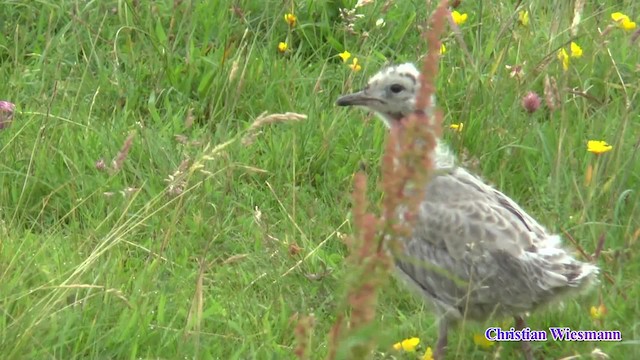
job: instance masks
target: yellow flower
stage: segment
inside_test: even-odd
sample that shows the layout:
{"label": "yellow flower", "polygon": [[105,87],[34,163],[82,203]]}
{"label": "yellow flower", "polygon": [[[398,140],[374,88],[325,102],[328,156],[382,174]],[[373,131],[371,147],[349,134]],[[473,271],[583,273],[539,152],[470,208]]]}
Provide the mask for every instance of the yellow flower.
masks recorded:
{"label": "yellow flower", "polygon": [[445,45],[443,44],[445,43],[442,43],[440,49],[440,55],[444,55],[445,54],[447,50]]}
{"label": "yellow flower", "polygon": [[288,13],[284,15],[284,19],[285,21],[290,27],[294,27],[295,26],[297,22],[297,18],[294,14],[290,13]]}
{"label": "yellow flower", "polygon": [[280,42],[277,47],[278,51],[282,53],[286,52],[288,48],[288,44],[285,42]]}
{"label": "yellow flower", "polygon": [[357,72],[361,70],[362,68],[360,64],[359,63],[358,58],[353,58],[352,62],[353,63],[348,66],[355,72]]}
{"label": "yellow flower", "polygon": [[592,306],[590,309],[590,315],[593,320],[598,320],[602,319],[607,312],[607,310],[604,304],[600,304],[598,307]]}
{"label": "yellow flower", "polygon": [[345,50],[345,51],[337,55],[343,60],[343,63],[347,63],[345,62],[351,57],[351,53]]}
{"label": "yellow flower", "polygon": [[601,154],[612,150],[613,147],[610,145],[605,141],[589,140],[587,144],[587,151],[596,154]]}
{"label": "yellow flower", "polygon": [[617,23],[618,27],[619,27],[627,31],[630,31],[635,29],[636,28],[636,24],[635,22],[630,20],[630,18],[626,15],[620,12],[616,12],[611,14],[611,19],[612,17],[613,21]]}
{"label": "yellow flower", "polygon": [[529,24],[529,14],[527,10],[520,10],[518,14],[518,20],[521,25],[527,27]]}
{"label": "yellow flower", "polygon": [[570,45],[571,57],[575,58],[579,58],[582,56],[583,52],[583,51],[580,46],[577,43],[573,42],[572,41]]}
{"label": "yellow flower", "polygon": [[494,346],[495,344],[494,342],[487,339],[484,333],[480,334],[475,334],[473,337],[473,341],[475,345],[485,350],[487,350]]}
{"label": "yellow flower", "polygon": [[635,29],[636,27],[636,23],[632,21],[625,21],[620,24],[620,26],[621,28],[627,31],[631,31]]}
{"label": "yellow flower", "polygon": [[415,352],[416,348],[420,342],[420,339],[416,337],[412,337],[414,338],[409,338],[402,341],[394,344],[393,347],[395,350],[402,351],[411,352]]}
{"label": "yellow flower", "polygon": [[562,63],[563,69],[564,71],[568,71],[569,67],[569,60],[570,58],[567,52],[564,48],[561,48],[558,52],[557,56],[558,58]]}
{"label": "yellow flower", "polygon": [[427,347],[424,354],[421,359],[422,360],[434,360],[433,355],[433,353],[431,347]]}
{"label": "yellow flower", "polygon": [[450,124],[449,128],[457,132],[462,132],[464,127],[464,123],[460,123],[458,124]]}
{"label": "yellow flower", "polygon": [[457,11],[453,10],[451,14],[454,22],[458,25],[462,25],[463,24],[467,21],[468,15],[465,13],[462,14]]}
{"label": "yellow flower", "polygon": [[611,17],[614,22],[619,23],[625,21],[630,21],[630,18],[626,15],[620,12],[616,12],[611,14]]}
{"label": "yellow flower", "polygon": [[557,58],[561,61],[564,71],[568,71],[570,63],[570,58],[579,58],[583,55],[583,51],[581,47],[575,42],[571,42],[570,47],[570,54],[566,49],[562,48],[558,50]]}

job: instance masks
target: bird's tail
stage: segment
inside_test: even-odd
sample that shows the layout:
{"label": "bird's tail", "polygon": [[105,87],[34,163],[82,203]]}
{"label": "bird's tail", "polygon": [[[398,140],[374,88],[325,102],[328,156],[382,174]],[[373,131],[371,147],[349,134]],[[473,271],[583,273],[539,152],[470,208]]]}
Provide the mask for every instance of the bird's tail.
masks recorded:
{"label": "bird's tail", "polygon": [[[538,255],[548,263],[547,271],[551,278],[563,279],[557,285],[562,288],[566,288],[570,292],[579,292],[587,289],[598,281],[599,268],[595,265],[590,263],[580,261],[571,256],[567,251],[560,246],[560,237],[557,235],[551,235],[544,239],[538,246]],[[553,284],[549,284],[554,288]]]}

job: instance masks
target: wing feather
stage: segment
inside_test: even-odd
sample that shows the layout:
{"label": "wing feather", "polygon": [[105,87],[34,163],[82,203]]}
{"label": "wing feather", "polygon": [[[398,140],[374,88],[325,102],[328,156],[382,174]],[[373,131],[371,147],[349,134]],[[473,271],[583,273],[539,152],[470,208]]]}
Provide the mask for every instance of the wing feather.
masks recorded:
{"label": "wing feather", "polygon": [[396,256],[396,266],[405,278],[438,304],[459,314],[464,312],[472,318],[482,318],[498,310],[495,306],[504,306],[504,311],[525,311],[538,302],[543,290],[540,285],[530,280],[531,276],[546,276],[556,286],[563,286],[567,279],[559,274],[545,274],[543,267],[534,264],[538,259],[529,255],[547,234],[546,230],[509,198],[461,168],[455,168],[450,171],[437,174],[429,183],[425,200],[421,205],[412,236],[403,240],[404,253]]}

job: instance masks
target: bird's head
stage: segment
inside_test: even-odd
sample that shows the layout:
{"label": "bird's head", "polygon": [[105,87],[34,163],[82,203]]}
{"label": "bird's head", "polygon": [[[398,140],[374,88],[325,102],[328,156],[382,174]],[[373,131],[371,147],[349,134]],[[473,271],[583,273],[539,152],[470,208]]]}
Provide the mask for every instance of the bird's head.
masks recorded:
{"label": "bird's head", "polygon": [[[395,124],[415,110],[416,96],[420,88],[419,77],[420,73],[414,65],[409,63],[386,67],[372,77],[364,89],[354,93],[344,95],[338,98],[335,105],[342,106],[360,106],[376,112],[382,119],[387,127],[391,128]],[[436,139],[435,158],[435,168],[451,168],[455,166],[455,157],[448,147],[441,143],[440,139]],[[431,95],[430,108],[422,110],[429,115],[433,115],[435,107],[435,96]]]}
{"label": "bird's head", "polygon": [[[344,95],[338,98],[335,105],[342,106],[362,106],[377,113],[385,123],[389,127],[415,110],[415,100],[420,87],[419,78],[420,73],[412,63],[406,63],[398,65],[386,67],[372,77],[364,89],[354,93]],[[431,106],[434,106],[433,97]]]}

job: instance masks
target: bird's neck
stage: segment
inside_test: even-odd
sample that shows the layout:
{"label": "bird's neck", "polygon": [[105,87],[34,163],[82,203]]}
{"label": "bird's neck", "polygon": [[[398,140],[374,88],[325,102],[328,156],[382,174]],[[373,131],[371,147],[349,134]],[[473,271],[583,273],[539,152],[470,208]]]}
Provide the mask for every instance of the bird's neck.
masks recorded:
{"label": "bird's neck", "polygon": [[[450,169],[455,167],[456,161],[455,157],[451,149],[438,138],[436,140],[436,146],[433,151],[434,157],[434,165],[436,169]],[[396,125],[403,118],[409,115],[409,113],[393,112],[381,113],[383,112],[377,112],[377,114],[383,121],[387,128],[390,128]],[[433,116],[436,102],[435,95],[432,95],[429,107],[424,110],[427,116]]]}

